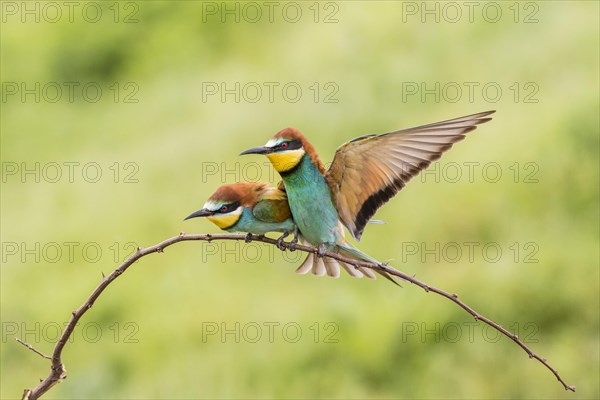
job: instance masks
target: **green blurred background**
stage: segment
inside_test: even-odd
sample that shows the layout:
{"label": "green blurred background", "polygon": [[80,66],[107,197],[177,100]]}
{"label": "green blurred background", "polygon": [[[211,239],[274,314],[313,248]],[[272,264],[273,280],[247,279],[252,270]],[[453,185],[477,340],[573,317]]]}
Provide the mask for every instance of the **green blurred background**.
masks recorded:
{"label": "green blurred background", "polygon": [[185,242],[143,259],[115,282],[86,314],[63,353],[69,378],[49,392],[46,398],[139,398],[599,398],[599,241],[598,2],[517,2],[483,3],[362,2],[236,3],[177,1],[79,3],[2,2],[2,7],[2,139],[1,398],[15,398],[48,374],[49,363],[16,343],[15,336],[50,354],[59,329],[92,290],[136,245],[148,246],[181,232],[218,232],[208,221],[181,219],[200,207],[219,184],[245,179],[277,180],[260,157],[237,157],[241,150],[265,143],[277,130],[292,125],[305,133],[328,163],[338,145],[352,138],[494,109],[495,118],[449,152],[424,178],[419,177],[376,214],[386,225],[369,225],[359,248],[433,285],[455,293],[479,311],[516,332],[579,390],[568,394],[549,372],[510,341],[479,324],[451,302],[407,284],[400,290],[383,281],[319,278],[293,274],[303,255],[279,252],[259,244]]}

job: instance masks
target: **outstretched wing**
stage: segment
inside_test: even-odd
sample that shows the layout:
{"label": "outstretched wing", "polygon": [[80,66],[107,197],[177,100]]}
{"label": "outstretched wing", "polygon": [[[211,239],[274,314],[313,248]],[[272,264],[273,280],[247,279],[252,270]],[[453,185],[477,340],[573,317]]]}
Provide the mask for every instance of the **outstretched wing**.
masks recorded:
{"label": "outstretched wing", "polygon": [[257,202],[252,211],[254,217],[261,221],[274,223],[283,222],[292,217],[287,198],[286,192],[280,188],[270,187],[263,195],[261,200]]}
{"label": "outstretched wing", "polygon": [[325,176],[331,190],[341,220],[351,233],[355,239],[359,240],[367,222],[375,213],[377,209],[402,189],[409,180],[436,160],[455,143],[463,139],[467,133],[475,129],[477,125],[492,120],[486,117],[496,111],[488,111],[463,117],[383,134],[362,136],[344,144],[337,149],[334,160]]}

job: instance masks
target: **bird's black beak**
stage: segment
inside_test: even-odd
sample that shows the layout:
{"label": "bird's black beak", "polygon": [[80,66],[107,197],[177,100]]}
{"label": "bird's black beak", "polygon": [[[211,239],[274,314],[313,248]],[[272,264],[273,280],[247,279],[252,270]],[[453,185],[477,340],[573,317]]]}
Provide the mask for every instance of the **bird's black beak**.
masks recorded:
{"label": "bird's black beak", "polygon": [[273,151],[272,150],[272,149],[268,147],[263,146],[259,146],[257,147],[251,148],[240,153],[240,155],[253,154],[267,154]]}
{"label": "bird's black beak", "polygon": [[184,221],[193,218],[200,217],[204,217],[209,216],[214,214],[214,212],[205,208],[202,209],[197,211],[191,214],[184,219]]}

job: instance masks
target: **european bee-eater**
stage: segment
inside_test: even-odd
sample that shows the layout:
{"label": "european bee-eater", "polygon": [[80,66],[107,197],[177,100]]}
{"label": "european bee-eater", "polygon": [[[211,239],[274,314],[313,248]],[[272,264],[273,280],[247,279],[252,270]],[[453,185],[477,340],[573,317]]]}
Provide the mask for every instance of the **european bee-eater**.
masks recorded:
{"label": "european bee-eater", "polygon": [[259,235],[263,235],[269,232],[279,232],[290,233],[296,231],[296,226],[292,218],[285,191],[276,187],[272,187],[266,182],[240,182],[239,183],[223,185],[209,198],[201,209],[189,215],[184,220],[197,217],[205,217],[220,228],[230,232],[247,232]]}
{"label": "european bee-eater", "polygon": [[[259,235],[263,235],[270,232],[284,232],[277,242],[281,242],[289,233],[294,233],[294,242],[297,241],[298,233],[288,203],[286,193],[281,182],[278,187],[272,187],[266,182],[240,182],[239,183],[223,185],[209,198],[202,208],[185,218],[205,217],[222,229],[231,232],[246,232]],[[335,277],[339,277],[340,265],[352,276],[357,277],[367,276],[374,279],[373,273],[367,268],[357,268],[327,257],[318,257],[310,253],[296,272],[304,274],[311,270],[317,276],[327,275]],[[306,241],[300,236],[301,241]]]}
{"label": "european bee-eater", "polygon": [[321,255],[325,250],[335,251],[347,256],[374,263],[379,262],[350,245],[345,239],[342,224],[346,226],[356,241],[360,239],[366,224],[379,208],[404,187],[409,180],[436,160],[455,143],[461,140],[478,125],[492,119],[486,117],[496,111],[488,111],[463,117],[377,135],[371,134],[356,138],[340,146],[337,150],[330,168],[326,171],[314,148],[298,130],[291,128],[283,129],[263,146],[252,148],[240,154],[265,154],[283,179],[292,216],[302,235],[311,245],[319,246]]}

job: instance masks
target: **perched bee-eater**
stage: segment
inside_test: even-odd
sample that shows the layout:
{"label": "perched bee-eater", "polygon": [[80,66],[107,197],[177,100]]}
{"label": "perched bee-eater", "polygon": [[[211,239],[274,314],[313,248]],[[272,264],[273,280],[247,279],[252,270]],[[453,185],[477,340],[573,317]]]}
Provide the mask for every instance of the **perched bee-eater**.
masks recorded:
{"label": "perched bee-eater", "polygon": [[205,217],[220,228],[230,232],[246,232],[261,235],[271,232],[282,232],[288,234],[296,231],[296,226],[292,218],[285,191],[277,187],[272,187],[264,182],[238,182],[240,183],[222,185],[206,202],[202,208],[188,216],[185,220],[197,217]]}
{"label": "perched bee-eater", "polygon": [[436,160],[455,143],[461,140],[478,125],[492,119],[486,117],[496,111],[488,111],[463,117],[377,135],[371,134],[356,138],[340,146],[337,150],[330,168],[326,171],[314,148],[298,130],[291,128],[283,129],[263,146],[252,148],[240,154],[265,154],[283,179],[292,216],[297,226],[308,243],[319,247],[321,256],[325,250],[335,251],[343,255],[378,264],[376,260],[353,247],[346,241],[342,224],[346,226],[353,237],[359,241],[366,224],[379,208],[404,187],[409,180]]}
{"label": "perched bee-eater", "polygon": [[[270,232],[281,232],[284,234],[278,239],[279,243],[291,233],[294,233],[294,244],[298,239],[298,231],[293,219],[288,203],[286,193],[282,184],[277,187],[273,187],[264,182],[239,182],[239,183],[223,185],[209,198],[202,208],[185,218],[205,217],[220,228],[230,232],[246,232],[259,235],[263,235]],[[356,268],[328,257],[318,257],[310,253],[296,272],[304,274],[312,270],[313,274],[320,276],[325,274],[335,277],[339,277],[340,265],[352,276],[357,277],[366,276],[370,278],[375,278],[373,272],[365,268]],[[306,241],[300,236],[301,241]]]}

